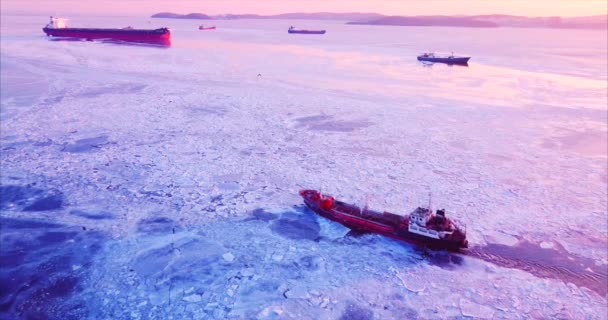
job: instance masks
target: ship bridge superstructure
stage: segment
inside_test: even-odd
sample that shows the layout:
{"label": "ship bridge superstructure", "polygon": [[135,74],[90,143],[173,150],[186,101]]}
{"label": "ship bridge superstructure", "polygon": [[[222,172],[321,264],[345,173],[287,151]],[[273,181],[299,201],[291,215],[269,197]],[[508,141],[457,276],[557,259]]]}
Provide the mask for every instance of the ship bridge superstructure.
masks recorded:
{"label": "ship bridge superstructure", "polygon": [[47,24],[46,28],[60,29],[64,29],[68,27],[67,24],[68,19],[64,18],[54,17],[52,16],[51,15],[49,24]]}
{"label": "ship bridge superstructure", "polygon": [[444,209],[437,210],[435,214],[430,208],[419,207],[410,214],[409,219],[408,231],[414,233],[427,237],[437,239],[444,239],[451,236],[456,231],[463,232],[461,227],[457,223],[446,218]]}

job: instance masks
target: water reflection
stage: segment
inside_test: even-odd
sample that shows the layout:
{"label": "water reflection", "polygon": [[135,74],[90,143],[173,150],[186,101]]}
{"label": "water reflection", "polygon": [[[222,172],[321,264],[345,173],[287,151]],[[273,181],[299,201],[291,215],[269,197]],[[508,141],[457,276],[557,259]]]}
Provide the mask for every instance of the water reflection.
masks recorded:
{"label": "water reflection", "polygon": [[0,249],[0,319],[81,319],[87,317],[88,309],[84,304],[83,297],[78,295],[83,291],[83,280],[86,279],[95,256],[106,238],[102,233],[95,231],[88,231],[84,228],[28,219],[19,219],[0,217],[0,234],[2,245]]}
{"label": "water reflection", "polygon": [[[464,62],[466,63],[440,63],[438,64],[446,65],[450,67],[455,67],[453,66],[460,67],[467,67],[468,69],[469,65],[468,62]],[[433,66],[438,63],[433,62],[421,61],[420,60],[420,64],[424,67],[429,67],[427,68],[433,67]]]}
{"label": "water reflection", "polygon": [[131,41],[117,40],[109,39],[106,40],[102,40],[103,43],[113,44],[117,45],[128,46],[151,47],[163,48],[167,48],[171,47],[171,39],[159,40],[151,40]]}
{"label": "water reflection", "polygon": [[62,42],[73,42],[92,41],[115,45],[126,46],[150,47],[163,48],[167,48],[171,47],[171,39],[143,40],[131,40],[105,39],[96,39],[92,40],[77,38],[55,38],[57,37],[48,39],[51,41]]}

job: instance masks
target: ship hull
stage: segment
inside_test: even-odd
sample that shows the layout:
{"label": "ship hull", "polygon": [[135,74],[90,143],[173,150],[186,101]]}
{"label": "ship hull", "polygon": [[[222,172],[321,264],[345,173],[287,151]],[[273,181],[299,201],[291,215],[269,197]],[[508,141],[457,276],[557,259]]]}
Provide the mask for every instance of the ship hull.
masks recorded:
{"label": "ship hull", "polygon": [[431,57],[419,56],[418,55],[417,60],[427,62],[443,63],[450,64],[467,65],[470,58],[471,57]]}
{"label": "ship hull", "polygon": [[326,30],[288,30],[288,33],[291,34],[306,34],[310,35],[317,34],[317,35],[326,33]]}
{"label": "ship hull", "polygon": [[[431,238],[414,233],[408,231],[408,220],[404,219],[399,226],[388,223],[382,223],[365,218],[360,215],[351,212],[350,214],[333,209],[327,209],[323,208],[320,202],[315,200],[304,197],[304,202],[308,208],[320,216],[339,223],[353,230],[360,232],[371,233],[375,233],[398,240],[438,250],[446,250],[457,251],[468,247],[468,243],[465,239],[451,240]],[[374,214],[380,215],[380,213],[369,211]],[[340,202],[336,202],[343,205],[348,205]]]}
{"label": "ship hull", "polygon": [[44,27],[43,32],[49,37],[72,38],[89,40],[102,39],[107,39],[136,42],[157,42],[161,43],[170,41],[170,37],[171,35],[169,29],[163,28],[150,30],[132,29],[106,29],[84,28],[48,28]]}

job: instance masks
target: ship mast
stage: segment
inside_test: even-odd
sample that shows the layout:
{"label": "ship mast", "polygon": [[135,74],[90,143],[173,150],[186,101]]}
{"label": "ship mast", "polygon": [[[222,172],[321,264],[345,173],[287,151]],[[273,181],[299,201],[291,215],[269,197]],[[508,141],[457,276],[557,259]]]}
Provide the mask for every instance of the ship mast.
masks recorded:
{"label": "ship mast", "polygon": [[428,207],[427,207],[429,211],[433,212],[432,211],[432,194],[429,190],[429,200]]}

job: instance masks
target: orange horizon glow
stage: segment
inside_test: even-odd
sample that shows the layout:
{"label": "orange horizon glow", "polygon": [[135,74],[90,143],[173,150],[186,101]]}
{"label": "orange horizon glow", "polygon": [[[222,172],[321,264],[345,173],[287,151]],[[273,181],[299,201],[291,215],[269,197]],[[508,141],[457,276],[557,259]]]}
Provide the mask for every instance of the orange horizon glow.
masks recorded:
{"label": "orange horizon glow", "polygon": [[604,0],[442,0],[378,0],[374,1],[352,0],[233,0],[208,0],[204,1],[192,0],[163,1],[157,0],[104,0],[92,2],[75,0],[1,0],[2,14],[51,14],[62,15],[71,14],[94,15],[148,15],[160,12],[191,13],[195,12],[213,15],[222,14],[242,14],[247,13],[264,15],[297,12],[365,12],[389,15],[462,15],[493,14],[505,14],[525,16],[560,16],[565,17],[599,15],[608,15],[608,1]]}

